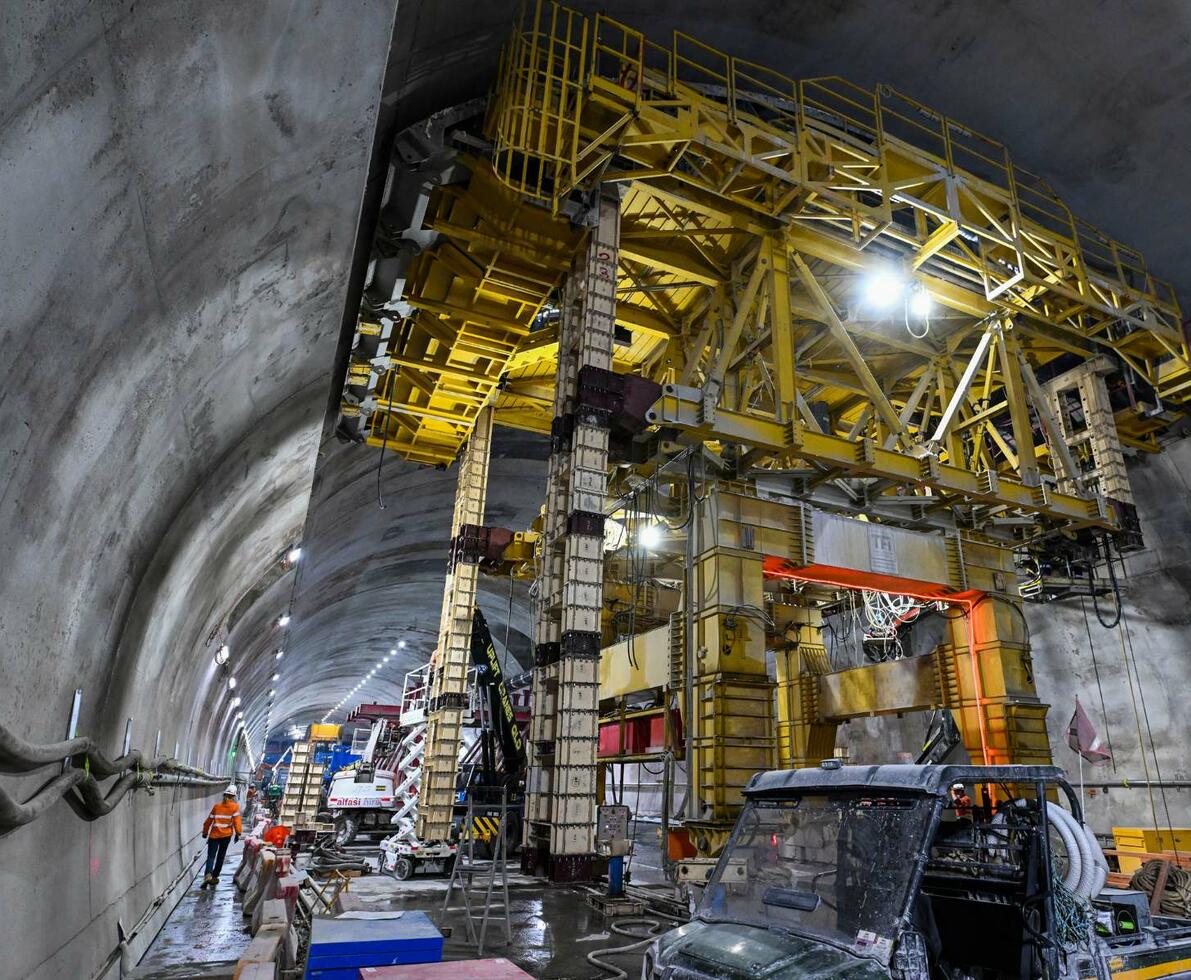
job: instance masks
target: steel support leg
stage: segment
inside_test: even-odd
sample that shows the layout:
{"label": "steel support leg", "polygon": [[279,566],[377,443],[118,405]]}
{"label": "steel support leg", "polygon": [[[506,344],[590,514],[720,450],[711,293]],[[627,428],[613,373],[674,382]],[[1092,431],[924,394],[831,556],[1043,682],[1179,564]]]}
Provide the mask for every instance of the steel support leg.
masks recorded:
{"label": "steel support leg", "polygon": [[576,258],[566,284],[562,314],[551,457],[549,462],[544,533],[540,540],[535,617],[535,671],[524,865],[558,880],[588,880],[593,853],[597,780],[598,670],[603,599],[603,518],[607,486],[609,417],[598,396],[600,381],[612,372],[619,209],[616,197],[602,196],[589,240]]}
{"label": "steel support leg", "polygon": [[831,667],[822,638],[822,617],[818,610],[808,606],[801,606],[788,611],[789,621],[785,628],[785,645],[776,651],[778,767],[784,769],[812,766],[834,755],[838,722],[821,719],[818,701],[819,677],[830,672]]}
{"label": "steel support leg", "polygon": [[698,507],[695,531],[697,536],[691,596],[693,639],[690,649],[694,666],[692,688],[693,717],[686,720],[688,744],[688,775],[692,788],[685,826],[701,856],[714,856],[721,849],[743,803],[742,789],[754,773],[774,767],[774,686],[766,668],[766,626],[758,611],[764,609],[762,553],[740,540],[734,529],[739,523],[721,511],[719,487],[711,487]]}
{"label": "steel support leg", "polygon": [[483,525],[492,429],[492,409],[486,406],[479,414],[466,447],[460,457],[459,470],[451,532],[451,560],[445,583],[438,644],[431,660],[430,693],[424,763],[419,794],[417,837],[423,842],[445,840],[449,837],[454,804],[458,759],[466,703],[471,634],[478,579],[478,556],[466,548],[466,529]]}
{"label": "steel support leg", "polygon": [[1052,762],[1045,720],[1049,706],[1038,699],[1025,625],[1018,603],[1016,611],[1009,600],[986,600],[971,607],[966,616],[954,616],[948,623],[948,640],[937,652],[941,703],[952,710],[970,757],[975,763],[1045,765]]}

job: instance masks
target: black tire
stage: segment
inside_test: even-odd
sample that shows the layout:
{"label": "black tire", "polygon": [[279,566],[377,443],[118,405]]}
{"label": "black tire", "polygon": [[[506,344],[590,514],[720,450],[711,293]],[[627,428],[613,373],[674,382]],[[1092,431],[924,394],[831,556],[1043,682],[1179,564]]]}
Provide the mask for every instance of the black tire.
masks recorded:
{"label": "black tire", "polygon": [[357,835],[359,827],[359,818],[357,814],[342,814],[336,818],[334,826],[334,841],[337,846],[343,847],[352,843]]}
{"label": "black tire", "polygon": [[508,819],[508,823],[506,831],[506,842],[505,847],[507,855],[513,855],[519,853],[521,847],[522,837],[522,827],[521,818],[518,813],[510,813]]}
{"label": "black tire", "polygon": [[405,856],[399,856],[396,861],[392,873],[397,880],[405,881],[410,879],[414,876],[415,868],[415,863],[412,858]]}

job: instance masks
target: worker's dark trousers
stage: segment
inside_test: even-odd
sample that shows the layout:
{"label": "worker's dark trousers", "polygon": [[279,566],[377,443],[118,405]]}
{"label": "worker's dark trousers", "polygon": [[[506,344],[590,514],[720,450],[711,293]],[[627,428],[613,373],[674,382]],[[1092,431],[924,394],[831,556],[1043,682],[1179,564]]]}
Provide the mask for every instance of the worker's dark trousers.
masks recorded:
{"label": "worker's dark trousers", "polygon": [[218,877],[221,871],[229,845],[232,839],[231,835],[216,839],[209,838],[207,844],[206,874]]}

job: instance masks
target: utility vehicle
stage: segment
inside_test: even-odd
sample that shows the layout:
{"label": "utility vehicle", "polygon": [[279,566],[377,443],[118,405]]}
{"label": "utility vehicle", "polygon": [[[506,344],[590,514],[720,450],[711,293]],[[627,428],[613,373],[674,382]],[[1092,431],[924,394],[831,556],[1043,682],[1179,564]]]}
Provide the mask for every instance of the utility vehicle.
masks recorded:
{"label": "utility vehicle", "polygon": [[939,978],[943,980],[1001,980],[1005,978],[1084,978],[1134,980],[1191,975],[1191,921],[1153,916],[1143,893],[1102,888],[1108,868],[1081,821],[1079,800],[1058,768],[1039,766],[842,766],[830,760],[824,767],[757,774],[743,790],[747,801],[690,922],[661,936],[646,953],[642,980],[702,980],[706,978]]}

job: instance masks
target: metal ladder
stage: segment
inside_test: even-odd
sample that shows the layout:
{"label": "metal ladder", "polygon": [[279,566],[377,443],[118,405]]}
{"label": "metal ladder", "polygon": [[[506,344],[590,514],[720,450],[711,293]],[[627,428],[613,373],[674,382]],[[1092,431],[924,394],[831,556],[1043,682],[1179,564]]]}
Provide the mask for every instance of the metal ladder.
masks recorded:
{"label": "metal ladder", "polygon": [[[477,956],[483,956],[490,921],[495,918],[503,921],[505,944],[511,943],[510,904],[508,888],[507,851],[508,802],[506,788],[501,795],[499,829],[492,845],[492,861],[477,861],[474,854],[475,836],[475,795],[470,798],[463,832],[442,908],[442,912],[463,910],[466,915],[468,941],[477,945]],[[451,908],[452,894],[457,890],[462,898],[463,905]],[[482,889],[482,913],[476,911],[480,905],[478,891]],[[493,902],[499,875],[499,891],[495,897],[504,901]],[[477,918],[481,920],[478,935],[475,924]],[[495,915],[493,909],[500,909]]]}

